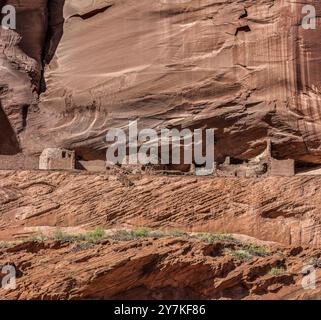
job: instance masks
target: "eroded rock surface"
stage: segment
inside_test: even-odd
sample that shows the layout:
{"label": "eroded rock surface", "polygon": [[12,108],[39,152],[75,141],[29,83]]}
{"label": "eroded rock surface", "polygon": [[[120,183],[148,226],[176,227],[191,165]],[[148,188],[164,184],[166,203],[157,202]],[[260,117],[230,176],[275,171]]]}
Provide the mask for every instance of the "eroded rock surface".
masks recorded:
{"label": "eroded rock surface", "polygon": [[[0,265],[14,264],[17,269],[17,289],[11,291],[0,289],[1,299],[156,299],[283,299],[314,299],[320,297],[320,289],[304,290],[301,285],[303,276],[302,269],[305,261],[311,261],[311,258],[318,259],[321,251],[301,247],[291,248],[281,247],[272,249],[267,257],[256,257],[249,261],[242,261],[223,251],[224,247],[232,246],[225,243],[205,244],[195,240],[186,240],[181,238],[149,239],[130,241],[118,241],[108,240],[98,243],[71,243],[58,241],[40,242],[28,242],[2,250],[0,256]],[[320,276],[318,267],[315,272]]]}
{"label": "eroded rock surface", "polygon": [[[0,29],[0,154],[11,155],[19,153],[38,155],[46,148],[57,147],[72,149],[85,160],[105,159],[104,134],[112,127],[126,127],[129,119],[138,119],[139,126],[160,129],[164,127],[216,128],[216,157],[218,161],[230,156],[240,159],[250,159],[265,150],[267,137],[272,137],[274,156],[321,164],[320,127],[320,18],[316,30],[303,30],[300,25],[302,5],[315,4],[320,17],[321,5],[316,1],[254,0],[248,1],[184,0],[173,1],[161,0],[94,0],[90,1],[70,0],[0,1],[0,5],[13,4],[17,7],[17,31]],[[184,239],[146,239],[127,242],[106,241],[98,244],[51,241],[29,242],[0,250],[0,265],[13,263],[18,269],[18,289],[11,292],[0,291],[0,298],[41,299],[116,298],[199,299],[319,298],[319,290],[303,291],[300,284],[302,267],[306,259],[319,258],[320,239],[321,178],[317,176],[273,177],[263,179],[176,177],[55,172],[0,171],[0,240],[8,241],[29,239],[38,228],[70,228],[88,230],[100,225],[107,229],[141,226],[155,228],[182,229],[186,231],[236,233],[278,243],[272,255],[247,262],[241,262],[203,243]],[[269,269],[280,266],[286,268],[287,272],[277,276],[269,274]]]}
{"label": "eroded rock surface", "polygon": [[294,245],[321,245],[320,233],[321,177],[304,177],[286,178],[274,177],[262,179],[230,178],[209,178],[111,175],[105,174],[87,174],[56,172],[1,172],[0,174],[0,238],[9,241],[14,235],[17,239],[24,237],[25,229],[31,227],[51,226],[92,228],[101,225],[107,228],[135,226],[174,228],[192,231],[226,232],[239,233],[255,237],[259,239]]}
{"label": "eroded rock surface", "polygon": [[[140,126],[158,128],[167,127],[216,128],[216,153],[218,161],[228,155],[245,159],[255,156],[265,149],[266,136],[272,137],[277,157],[320,163],[320,69],[320,23],[315,30],[304,30],[300,23],[304,16],[301,12],[303,4],[314,4],[319,12],[321,8],[317,1],[298,1],[290,2],[282,0],[236,1],[197,0],[184,1],[144,0],[139,2],[130,0],[65,1],[10,1],[1,2],[17,4],[18,9],[18,32],[1,32],[1,78],[2,92],[1,105],[16,135],[17,146],[27,153],[39,153],[46,147],[62,147],[75,149],[86,158],[103,158],[104,134],[112,127],[125,127],[130,119],[139,119]],[[41,78],[43,66],[50,62]],[[40,102],[36,99],[41,91]]]}

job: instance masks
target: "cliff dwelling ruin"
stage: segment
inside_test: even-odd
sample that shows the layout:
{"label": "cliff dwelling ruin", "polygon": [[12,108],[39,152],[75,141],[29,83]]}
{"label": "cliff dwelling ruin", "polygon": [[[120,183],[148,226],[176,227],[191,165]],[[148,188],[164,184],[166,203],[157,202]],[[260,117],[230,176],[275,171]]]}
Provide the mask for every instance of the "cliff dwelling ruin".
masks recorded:
{"label": "cliff dwelling ruin", "polygon": [[70,150],[55,148],[49,148],[44,150],[40,156],[39,161],[39,169],[44,170],[74,170],[75,168],[75,152]]}
{"label": "cliff dwelling ruin", "polygon": [[272,144],[270,140],[268,140],[266,149],[263,153],[256,157],[247,161],[242,161],[228,157],[226,158],[224,163],[216,166],[216,176],[222,176],[248,177],[269,176],[295,176],[295,161],[292,159],[279,160],[274,158],[272,155]]}
{"label": "cliff dwelling ruin", "polygon": [[[97,172],[107,172],[120,171],[129,174],[139,174],[172,175],[195,175],[196,169],[195,164],[189,165],[184,164],[178,165],[115,165],[107,163],[102,159],[85,159],[74,150],[70,150],[62,148],[45,148],[40,156],[34,155],[26,155],[22,153],[10,154],[9,151],[6,155],[4,148],[0,154],[0,170],[67,170]],[[213,165],[214,171],[211,175],[217,177],[243,177],[248,178],[274,176],[285,176],[290,177],[296,175],[319,175],[321,172],[319,165],[306,165],[301,163],[297,163],[294,159],[276,159],[273,155],[272,148],[272,144],[268,139],[266,150],[256,157],[246,160],[242,160],[228,156],[226,157],[224,162],[215,162]],[[9,134],[8,139],[11,139]]]}

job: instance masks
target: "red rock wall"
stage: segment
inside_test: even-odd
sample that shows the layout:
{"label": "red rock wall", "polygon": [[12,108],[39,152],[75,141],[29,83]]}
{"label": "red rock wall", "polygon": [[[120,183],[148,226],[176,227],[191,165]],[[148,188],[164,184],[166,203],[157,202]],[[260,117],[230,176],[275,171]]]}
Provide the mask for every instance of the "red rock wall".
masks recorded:
{"label": "red rock wall", "polygon": [[[6,67],[0,71],[4,83],[11,93],[1,97],[2,106],[16,132],[22,148],[26,153],[38,153],[46,147],[61,147],[86,150],[95,153],[105,147],[104,136],[109,127],[124,127],[129,119],[139,119],[140,126],[158,128],[170,126],[216,128],[216,154],[218,161],[228,155],[238,158],[251,158],[264,150],[267,136],[272,137],[276,157],[321,163],[319,93],[321,83],[320,40],[321,20],[317,19],[317,30],[304,30],[300,24],[303,17],[301,10],[304,4],[315,4],[319,15],[321,6],[317,1],[289,2],[284,0],[232,1],[197,0],[173,2],[160,0],[94,1],[88,6],[79,1],[67,0],[62,9],[62,1],[51,1],[49,9],[45,0],[19,2],[18,32],[22,38],[20,43],[14,33],[1,32],[1,58]],[[51,62],[46,68],[44,75],[46,86],[39,86],[42,65],[40,56]],[[22,105],[30,105],[26,122],[21,115]],[[37,102],[39,87],[45,91]],[[64,17],[63,35],[60,39]],[[55,56],[51,58],[58,44]]]}

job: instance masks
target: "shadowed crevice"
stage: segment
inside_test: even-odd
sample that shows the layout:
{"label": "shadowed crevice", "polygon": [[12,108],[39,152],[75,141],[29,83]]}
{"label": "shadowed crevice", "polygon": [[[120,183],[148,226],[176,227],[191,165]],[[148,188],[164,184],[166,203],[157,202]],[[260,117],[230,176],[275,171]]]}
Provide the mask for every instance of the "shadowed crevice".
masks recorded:
{"label": "shadowed crevice", "polygon": [[63,11],[65,2],[65,0],[49,0],[48,3],[48,25],[43,56],[43,60],[45,64],[49,64],[52,59],[53,58],[60,41],[63,35],[64,21]]}
{"label": "shadowed crevice", "polygon": [[251,28],[247,25],[246,26],[238,27],[235,33],[235,37],[236,36],[241,32],[246,32],[244,33],[251,32]]}
{"label": "shadowed crevice", "polygon": [[75,17],[79,17],[84,20],[91,18],[100,13],[103,13],[113,6],[114,5],[109,5],[100,9],[96,9],[84,14],[76,14],[72,16],[71,17],[71,18]]}
{"label": "shadowed crevice", "polygon": [[43,67],[41,81],[40,89],[40,93],[45,92],[46,90],[46,85],[44,77],[44,66],[50,63],[54,56],[60,41],[63,35],[64,21],[63,9],[64,9],[65,0],[48,0],[48,16],[47,29],[43,51],[42,55]]}
{"label": "shadowed crevice", "polygon": [[1,106],[0,107],[0,128],[1,126],[0,135],[0,155],[13,155],[17,154],[21,151],[17,137],[6,115]]}

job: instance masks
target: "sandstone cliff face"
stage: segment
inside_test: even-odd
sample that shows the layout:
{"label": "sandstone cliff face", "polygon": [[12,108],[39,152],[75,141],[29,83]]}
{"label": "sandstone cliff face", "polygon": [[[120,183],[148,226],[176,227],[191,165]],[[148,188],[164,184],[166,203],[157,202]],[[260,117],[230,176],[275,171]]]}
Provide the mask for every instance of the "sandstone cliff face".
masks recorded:
{"label": "sandstone cliff face", "polygon": [[273,241],[288,245],[308,245],[319,246],[321,242],[320,231],[320,212],[321,202],[320,177],[305,177],[287,178],[273,177],[265,179],[245,179],[137,176],[82,174],[71,174],[59,172],[0,172],[0,240],[23,239],[31,236],[38,227],[76,227],[86,230],[100,225],[106,228],[133,227],[141,226],[155,228],[164,228],[181,229],[196,232],[223,232],[245,234],[262,240]]}
{"label": "sandstone cliff face", "polygon": [[[140,128],[216,128],[216,159],[220,161],[226,156],[247,160],[265,150],[267,137],[272,138],[274,156],[321,164],[320,94],[321,80],[319,30],[305,30],[300,26],[302,5],[315,4],[320,17],[321,6],[317,1],[253,0],[244,1],[212,0],[0,0],[0,5],[13,4],[17,9],[17,31],[0,29],[0,155],[18,155],[23,160],[38,160],[25,155],[37,155],[46,147],[61,147],[73,149],[85,159],[104,159],[105,133],[112,127],[126,127],[129,119],[138,119]],[[108,172],[98,174],[56,171],[0,171],[0,265],[13,264],[18,270],[17,291],[0,291],[0,298],[9,299],[133,299],[202,299],[319,298],[321,290],[304,291],[301,286],[302,266],[308,261],[320,259],[320,213],[321,201],[320,176],[273,177],[253,179],[231,178],[170,177]],[[30,241],[36,233],[57,230],[85,232],[101,225],[109,232],[143,226],[154,230],[181,229],[188,233],[211,232],[233,233],[233,237],[266,245],[272,251],[247,261],[235,257],[235,250],[242,249],[243,244],[218,241],[210,244],[192,237],[175,236],[159,238],[151,236],[130,241],[116,240],[109,237],[97,242],[54,240]],[[284,268],[281,274],[270,274],[272,268]]]}
{"label": "sandstone cliff face", "polygon": [[[1,31],[1,105],[6,116],[1,122],[11,126],[17,149],[21,149],[26,153],[39,153],[43,148],[57,146],[76,149],[80,153],[92,158],[104,157],[99,151],[105,148],[104,136],[109,127],[125,127],[130,119],[139,119],[140,127],[169,127],[216,128],[216,154],[218,161],[228,155],[245,159],[257,155],[264,149],[267,135],[273,138],[275,156],[283,158],[289,157],[308,162],[321,162],[319,95],[321,82],[319,46],[320,24],[316,30],[305,30],[300,26],[302,5],[314,3],[319,13],[321,6],[317,1],[291,2],[280,0],[236,1],[196,0],[184,1],[146,0],[141,1],[121,0],[73,1],[49,1],[42,0],[21,2],[12,0],[3,2],[16,4],[18,8],[18,32]],[[44,74],[42,79],[42,68],[47,63]]]}
{"label": "sandstone cliff face", "polygon": [[[61,1],[57,0],[51,0],[49,5],[46,0],[27,0],[22,2],[14,0],[6,1],[0,1],[1,8],[7,4],[13,5],[16,9],[16,30],[12,30],[0,29],[0,72],[1,80],[0,84],[1,122],[1,127],[5,127],[5,131],[1,133],[0,154],[14,154],[24,149],[21,137],[22,132],[26,129],[28,115],[34,112],[38,113],[38,99],[43,80],[43,61],[49,61],[47,57],[52,51],[52,43],[56,41],[56,35],[59,29],[59,24],[55,16],[59,16],[57,13]],[[55,24],[55,31],[50,31]]]}

